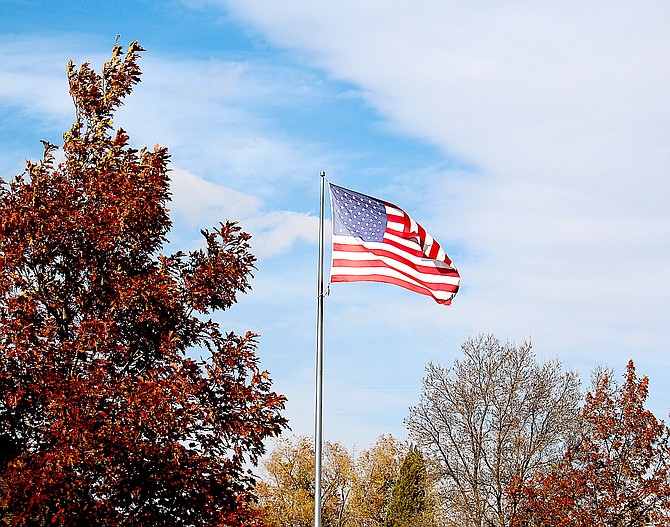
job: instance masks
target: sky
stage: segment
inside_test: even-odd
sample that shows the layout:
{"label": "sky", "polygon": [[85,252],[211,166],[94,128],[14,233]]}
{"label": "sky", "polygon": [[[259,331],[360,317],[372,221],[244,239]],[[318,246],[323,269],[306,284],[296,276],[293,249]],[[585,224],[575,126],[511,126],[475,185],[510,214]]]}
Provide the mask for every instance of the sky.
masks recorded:
{"label": "sky", "polygon": [[0,2],[0,177],[6,180],[22,171],[26,159],[39,159],[42,139],[59,144],[75,118],[64,69],[68,61],[89,62],[99,71],[117,37],[124,46],[137,39],[143,47],[142,80],[115,117],[137,147],[160,143],[172,154],[172,227],[165,253],[202,247],[199,231],[231,218],[252,234],[252,250],[258,257],[252,291],[216,318],[226,330],[260,333],[259,355],[277,390],[288,397],[286,413],[293,434],[313,435],[316,336],[319,173],[325,171],[329,181],[400,205],[442,245],[462,275],[462,287],[449,308],[426,297],[386,284],[333,284],[325,300],[324,438],[360,450],[370,447],[380,434],[407,435],[403,420],[419,400],[425,365],[431,361],[447,367],[461,356],[460,345],[465,339],[486,333],[516,344],[531,340],[538,360],[559,359],[588,385],[591,370],[604,365],[622,374],[629,358],[650,381],[649,409],[667,421],[670,402],[670,6],[666,0],[509,2],[442,0],[180,0],[52,1],[4,0]]}

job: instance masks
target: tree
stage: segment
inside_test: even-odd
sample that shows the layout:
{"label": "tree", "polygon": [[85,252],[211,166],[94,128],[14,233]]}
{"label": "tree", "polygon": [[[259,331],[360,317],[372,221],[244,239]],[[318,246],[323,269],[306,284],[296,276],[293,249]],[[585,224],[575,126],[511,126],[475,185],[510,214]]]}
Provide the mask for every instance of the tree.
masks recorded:
{"label": "tree", "polygon": [[355,484],[355,473],[354,456],[340,443],[327,441],[324,446],[324,456],[325,462],[322,467],[322,515],[330,519],[325,525],[332,527],[345,527],[351,525],[351,498],[352,490]]}
{"label": "tree", "polygon": [[567,451],[562,460],[549,470],[539,473],[534,480],[523,485],[513,485],[512,490],[527,499],[517,517],[515,525],[595,527],[627,527],[649,525],[668,525],[670,518],[670,429],[643,406],[648,396],[648,377],[638,378],[631,360],[627,366],[624,385],[619,388],[608,370],[597,372],[582,411],[583,431],[579,442]]}
{"label": "tree", "polygon": [[[66,68],[77,121],[63,137],[62,162],[56,163],[56,146],[45,142],[43,160],[27,164],[25,172],[8,182],[0,181],[0,480],[0,513],[13,516],[13,525],[115,525],[190,526],[253,524],[253,478],[244,465],[256,462],[264,451],[263,440],[279,433],[287,425],[281,414],[285,399],[272,391],[268,373],[260,370],[256,353],[257,335],[225,333],[207,315],[235,304],[237,294],[247,291],[255,259],[249,251],[248,237],[235,222],[224,223],[212,232],[203,231],[206,247],[187,254],[159,255],[171,225],[166,204],[169,200],[168,149],[156,145],[152,151],[131,149],[126,131],[113,128],[113,114],[140,79],[139,54],[143,49],[134,41],[126,52],[117,44],[99,76],[85,63],[77,70],[71,61]],[[199,350],[206,359],[189,358],[188,350]]]}
{"label": "tree", "polygon": [[356,477],[351,499],[352,515],[355,519],[355,524],[367,527],[380,527],[385,524],[393,489],[400,473],[400,468],[403,462],[407,449],[407,445],[391,435],[381,435],[373,446],[361,452],[356,461]]}
{"label": "tree", "polygon": [[445,368],[432,363],[427,366],[419,404],[411,409],[406,422],[412,439],[438,467],[441,499],[444,505],[444,520],[447,525],[471,527],[489,526],[502,527],[509,526],[519,504],[515,495],[505,494],[511,480],[527,481],[539,470],[561,455],[576,430],[578,418],[579,382],[575,373],[562,371],[561,363],[553,360],[539,365],[528,342],[516,347],[508,343],[502,344],[494,337],[482,335],[465,341],[462,347],[464,359],[456,359],[452,368]]}
{"label": "tree", "polygon": [[400,468],[400,472],[393,488],[385,523],[385,527],[417,527],[430,524],[430,513],[427,472],[423,456],[416,446],[412,445],[406,455]]}
{"label": "tree", "polygon": [[[287,526],[296,527],[309,527],[313,526],[314,500],[314,475],[315,453],[312,439],[305,436],[280,439],[264,465],[266,476],[257,486],[261,515],[269,527]],[[340,443],[326,441],[324,445],[322,467],[322,525],[333,527],[342,527],[350,525],[350,497],[354,482],[354,470],[353,455]]]}
{"label": "tree", "polygon": [[[386,525],[393,490],[398,480],[407,449],[406,445],[389,435],[381,435],[373,446],[356,456],[339,443],[326,441],[324,445],[322,520],[324,527],[381,527]],[[256,489],[259,499],[260,515],[269,527],[311,527],[313,523],[314,499],[314,462],[315,458],[313,440],[305,436],[280,439],[264,464],[265,474]],[[429,499],[432,495],[432,481],[425,480],[424,490]],[[428,512],[421,517],[422,525],[427,525],[433,511],[429,506]]]}
{"label": "tree", "polygon": [[313,522],[314,504],[314,450],[312,442],[307,436],[284,438],[278,440],[275,447],[263,464],[265,475],[258,484],[256,490],[259,497],[259,506],[265,522],[269,527],[279,527],[285,525],[300,527],[311,526]]}

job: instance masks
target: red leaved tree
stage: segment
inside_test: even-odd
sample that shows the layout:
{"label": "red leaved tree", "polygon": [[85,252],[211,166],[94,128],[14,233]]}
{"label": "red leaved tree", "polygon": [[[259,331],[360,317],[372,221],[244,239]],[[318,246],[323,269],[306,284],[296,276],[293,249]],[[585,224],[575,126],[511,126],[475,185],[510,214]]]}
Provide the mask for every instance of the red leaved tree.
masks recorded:
{"label": "red leaved tree", "polygon": [[[249,251],[248,236],[232,221],[204,234],[206,249],[166,256],[159,254],[171,225],[166,204],[169,200],[168,154],[165,148],[134,150],[124,129],[113,130],[112,115],[140,78],[139,45],[134,41],[125,53],[117,44],[99,76],[86,63],[77,69],[70,62],[67,69],[77,120],[64,136],[63,161],[56,163],[54,145],[46,144],[42,161],[28,164],[24,173],[7,182],[0,180],[0,514],[17,525],[116,526],[120,525],[167,526],[248,525],[254,522],[250,505],[254,481],[244,465],[256,462],[264,450],[263,439],[278,434],[287,425],[281,414],[285,399],[271,390],[270,376],[259,368],[255,335],[225,333],[207,317],[212,311],[232,307],[238,293],[246,291],[255,259]],[[202,361],[189,358],[188,349],[207,355]]]}
{"label": "red leaved tree", "polygon": [[648,396],[648,379],[636,377],[634,363],[629,361],[624,384],[619,388],[608,371],[599,372],[595,378],[593,392],[587,394],[582,414],[583,424],[583,437],[553,469],[541,474],[529,485],[512,486],[510,491],[525,498],[524,505],[514,524],[518,526],[585,527],[622,527],[667,525],[670,520],[670,444],[668,427],[643,406]]}

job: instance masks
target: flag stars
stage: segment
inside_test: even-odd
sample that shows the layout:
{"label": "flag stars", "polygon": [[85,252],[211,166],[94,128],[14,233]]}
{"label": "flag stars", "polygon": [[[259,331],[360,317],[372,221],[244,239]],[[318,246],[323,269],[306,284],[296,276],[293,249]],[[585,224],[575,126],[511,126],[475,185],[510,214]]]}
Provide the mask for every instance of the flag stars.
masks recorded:
{"label": "flag stars", "polygon": [[381,241],[386,228],[387,219],[386,210],[383,202],[358,193],[337,187],[331,186],[333,201],[333,209],[334,231],[337,234],[351,235],[360,238],[364,241]]}

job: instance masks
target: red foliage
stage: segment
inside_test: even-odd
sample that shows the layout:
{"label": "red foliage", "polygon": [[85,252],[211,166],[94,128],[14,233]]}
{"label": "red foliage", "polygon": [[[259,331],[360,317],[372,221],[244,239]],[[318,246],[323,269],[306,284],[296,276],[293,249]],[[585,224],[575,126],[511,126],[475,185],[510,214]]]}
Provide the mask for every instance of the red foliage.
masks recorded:
{"label": "red foliage", "polygon": [[513,525],[522,526],[531,525],[535,526],[570,527],[667,525],[670,520],[670,453],[669,428],[643,407],[648,395],[648,378],[637,379],[634,364],[629,361],[624,384],[620,388],[616,386],[609,373],[602,373],[597,381],[594,393],[588,393],[582,414],[584,432],[580,440],[551,471],[538,475],[530,485],[512,485],[509,491],[525,498],[525,505]]}
{"label": "red foliage", "polygon": [[[41,163],[27,163],[26,172],[7,183],[0,179],[0,516],[12,517],[13,525],[145,525],[160,526],[253,525],[252,494],[254,480],[244,467],[264,453],[263,439],[279,433],[287,424],[281,414],[285,399],[272,391],[268,373],[259,370],[255,335],[223,334],[217,324],[201,317],[215,310],[229,308],[236,300],[236,294],[250,289],[248,281],[255,259],[249,252],[248,236],[232,221],[204,234],[207,248],[187,254],[158,255],[171,225],[166,207],[169,198],[168,149],[134,150],[124,129],[112,130],[112,115],[141,77],[137,62],[142,49],[133,41],[126,53],[117,45],[99,76],[85,64],[76,70],[70,62],[67,69],[78,120],[64,136],[64,162],[55,164],[55,146],[47,143]],[[207,350],[209,358],[199,361],[187,357],[187,350]]]}

